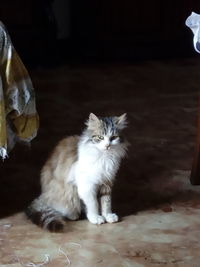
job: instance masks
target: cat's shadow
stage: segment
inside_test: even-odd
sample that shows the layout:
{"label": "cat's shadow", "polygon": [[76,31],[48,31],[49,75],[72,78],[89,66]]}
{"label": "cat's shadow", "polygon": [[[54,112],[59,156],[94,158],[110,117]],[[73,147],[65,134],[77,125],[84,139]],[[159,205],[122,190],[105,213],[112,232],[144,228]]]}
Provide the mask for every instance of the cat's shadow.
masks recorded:
{"label": "cat's shadow", "polygon": [[[175,181],[172,178],[174,174],[174,170],[161,163],[154,163],[154,155],[147,154],[145,155],[143,154],[141,158],[139,157],[134,159],[129,158],[123,162],[118,174],[113,190],[113,210],[121,217],[125,216],[134,215],[141,211],[162,209],[165,212],[170,212],[173,202],[181,202],[188,201],[192,199],[196,198],[200,199],[200,194],[193,194],[193,192],[183,191],[179,190],[180,185]],[[189,176],[188,178],[188,184],[189,182]]]}

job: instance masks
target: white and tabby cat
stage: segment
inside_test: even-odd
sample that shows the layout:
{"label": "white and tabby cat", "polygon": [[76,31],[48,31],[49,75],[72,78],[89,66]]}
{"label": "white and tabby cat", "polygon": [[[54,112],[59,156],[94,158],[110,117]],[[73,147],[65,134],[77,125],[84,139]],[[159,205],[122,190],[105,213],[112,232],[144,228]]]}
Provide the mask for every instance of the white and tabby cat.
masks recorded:
{"label": "white and tabby cat", "polygon": [[83,132],[81,136],[74,136],[68,137],[60,141],[47,161],[41,172],[41,180],[42,192],[40,196],[31,203],[26,212],[27,216],[35,223],[52,231],[57,231],[62,230],[66,219],[75,220],[79,218],[83,208],[89,221],[94,224],[101,224],[105,222],[113,223],[118,221],[118,216],[111,211],[111,191],[115,176],[120,164],[121,159],[126,155],[127,144],[121,136],[121,132],[126,126],[126,113],[119,117],[107,117],[99,118],[91,112],[89,119],[86,123],[87,127]]}

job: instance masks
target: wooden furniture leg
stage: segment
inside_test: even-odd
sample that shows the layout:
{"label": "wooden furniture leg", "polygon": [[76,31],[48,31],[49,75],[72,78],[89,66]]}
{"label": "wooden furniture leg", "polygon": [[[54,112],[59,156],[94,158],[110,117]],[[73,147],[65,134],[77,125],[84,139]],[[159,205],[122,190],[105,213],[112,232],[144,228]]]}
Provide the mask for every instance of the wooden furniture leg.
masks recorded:
{"label": "wooden furniture leg", "polygon": [[200,113],[199,111],[198,117],[198,121],[197,138],[195,150],[195,153],[193,161],[192,169],[190,179],[191,184],[194,185],[200,185]]}

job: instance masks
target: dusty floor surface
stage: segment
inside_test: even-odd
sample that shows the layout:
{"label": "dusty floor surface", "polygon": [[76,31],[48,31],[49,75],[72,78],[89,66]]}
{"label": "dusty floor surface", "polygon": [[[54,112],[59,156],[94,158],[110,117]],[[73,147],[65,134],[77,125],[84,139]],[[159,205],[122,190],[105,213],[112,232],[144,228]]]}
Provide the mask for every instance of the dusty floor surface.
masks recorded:
{"label": "dusty floor surface", "polygon": [[[30,71],[37,97],[37,105],[41,122],[40,130],[30,149],[22,146],[17,146],[8,159],[0,164],[0,265],[8,267],[33,266],[85,266],[89,267],[102,266],[108,267],[177,266],[200,267],[200,187],[191,185],[189,179],[193,155],[196,130],[197,107],[198,93],[200,86],[200,59],[192,59],[146,62],[131,64],[103,64],[73,65],[63,66],[46,70],[40,69]],[[92,225],[86,220],[68,222],[64,233],[54,234],[42,230],[26,219],[23,210],[28,204],[39,192],[39,171],[48,154],[59,139],[66,135],[79,134],[84,126],[84,122],[91,111],[99,115],[120,115],[127,111],[129,122],[129,127],[126,133],[127,138],[131,144],[127,158],[123,162],[114,188],[113,201],[114,211],[120,215],[121,221],[115,224]]]}

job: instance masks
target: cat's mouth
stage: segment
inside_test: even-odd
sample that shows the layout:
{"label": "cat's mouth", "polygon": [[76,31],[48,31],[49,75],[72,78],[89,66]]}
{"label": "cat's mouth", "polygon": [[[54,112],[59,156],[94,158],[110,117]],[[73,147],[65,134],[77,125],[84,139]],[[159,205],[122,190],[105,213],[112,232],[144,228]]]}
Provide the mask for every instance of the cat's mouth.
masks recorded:
{"label": "cat's mouth", "polygon": [[104,146],[104,150],[107,151],[111,149],[111,146],[109,145],[108,144],[105,148]]}

